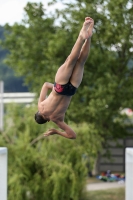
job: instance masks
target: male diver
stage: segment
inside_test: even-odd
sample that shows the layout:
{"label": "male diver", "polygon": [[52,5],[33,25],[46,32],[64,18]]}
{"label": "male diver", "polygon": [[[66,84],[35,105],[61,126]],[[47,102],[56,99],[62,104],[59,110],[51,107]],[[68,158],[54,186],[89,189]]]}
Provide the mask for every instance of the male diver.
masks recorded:
{"label": "male diver", "polygon": [[[44,84],[41,89],[40,96],[38,102],[38,111],[35,115],[35,119],[37,123],[42,124],[47,122],[48,121],[53,121],[59,128],[63,130],[63,131],[52,129],[48,130],[44,135],[45,136],[54,135],[52,134],[57,134],[66,138],[73,139],[77,138],[76,137],[76,133],[64,122],[65,113],[69,105],[73,95],[74,95],[82,80],[83,76],[84,69],[84,65],[88,57],[90,49],[91,38],[94,24],[94,20],[90,17],[86,17],[81,30],[74,46],[70,54],[66,60],[63,65],[60,66],[56,74],[55,78],[55,82],[54,84],[46,82]],[[47,94],[48,90],[52,90],[48,97],[47,98]]]}

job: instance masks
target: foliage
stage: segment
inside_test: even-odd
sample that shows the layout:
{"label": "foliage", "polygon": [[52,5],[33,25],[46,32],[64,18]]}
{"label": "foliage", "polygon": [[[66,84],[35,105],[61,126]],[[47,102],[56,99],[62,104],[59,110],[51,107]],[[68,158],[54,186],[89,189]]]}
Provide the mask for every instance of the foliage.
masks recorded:
{"label": "foliage", "polygon": [[[55,16],[48,17],[43,9],[42,4],[28,3],[25,8],[26,16],[21,25],[15,23],[12,27],[7,25],[5,29],[11,33],[6,35],[6,39],[4,46],[10,50],[10,54],[6,61],[19,74],[25,76],[26,83],[31,86],[31,90],[39,93],[41,87],[44,81],[54,81],[54,75],[57,68],[62,64],[69,54],[84,20],[85,15],[91,16],[95,21],[95,25],[94,34],[92,38],[92,44],[90,56],[85,66],[85,71],[83,80],[81,85],[73,99],[66,117],[75,123],[88,122],[92,124],[102,137],[106,139],[110,137],[114,138],[125,137],[127,133],[124,126],[114,119],[120,116],[120,110],[126,107],[133,108],[133,101],[132,97],[133,87],[132,88],[133,81],[132,77],[133,67],[132,40],[133,42],[133,28],[131,24],[132,20],[132,12],[133,8],[129,1],[119,0],[117,2],[113,1],[75,1],[71,3],[67,3],[65,9],[60,11],[58,9]],[[60,20],[60,26],[55,25],[56,20]]]}
{"label": "foliage", "polygon": [[[94,124],[95,128],[98,130],[100,135],[106,139],[109,137],[116,138],[126,137],[128,133],[122,123],[116,122],[117,117],[121,118],[120,113],[121,110],[126,107],[133,108],[133,101],[132,97],[133,87],[132,88],[133,81],[132,77],[133,73],[133,55],[132,51],[133,39],[133,34],[132,17],[133,7],[130,1],[119,0],[117,1],[85,1],[75,1],[66,5],[67,7],[63,10],[57,11],[57,15],[62,19],[61,24],[62,30],[70,31],[70,35],[75,41],[85,16],[91,16],[95,21],[94,33],[92,39],[92,44],[90,56],[85,66],[85,71],[82,83],[76,95],[73,99],[71,106],[67,114],[69,118],[77,123],[84,121]],[[53,1],[54,4],[57,1]]]}
{"label": "foliage", "polygon": [[[14,104],[14,105],[7,106],[6,110],[5,121],[5,129],[0,136],[0,146],[6,146],[8,149],[8,178],[9,182],[8,189],[8,199],[11,200],[15,199],[18,200],[24,199],[26,200],[30,199],[61,200],[84,200],[83,189],[86,183],[87,173],[86,162],[87,164],[89,158],[90,165],[92,164],[97,154],[97,149],[100,149],[101,145],[100,139],[97,132],[94,129],[93,134],[88,134],[91,132],[85,124],[83,124],[79,127],[75,128],[78,136],[76,140],[72,140],[66,139],[56,135],[46,138],[44,138],[42,133],[46,131],[49,127],[54,126],[54,124],[48,123],[44,126],[39,125],[34,122],[33,115],[37,106],[32,105],[28,106]],[[95,143],[95,137],[99,138]],[[94,127],[89,127],[92,129]]]}
{"label": "foliage", "polygon": [[[90,160],[95,157],[102,141],[103,146],[108,138],[122,138],[128,135],[123,122],[123,116],[120,115],[120,111],[126,107],[133,108],[133,100],[132,96],[133,90],[133,81],[132,77],[133,71],[133,56],[132,52],[133,36],[132,15],[133,7],[129,0],[125,0],[97,1],[85,0],[83,1],[75,1],[66,5],[66,9],[56,12],[55,16],[48,16],[43,8],[42,4],[28,3],[25,8],[26,15],[21,24],[15,24],[12,26],[6,25],[6,39],[3,45],[11,52],[7,58],[6,63],[10,66],[20,75],[25,77],[25,81],[32,91],[39,92],[43,82],[47,81],[54,82],[54,76],[57,69],[64,61],[69,54],[84,20],[85,16],[91,16],[95,21],[94,33],[92,39],[91,52],[88,60],[86,63],[84,77],[81,85],[76,94],[73,98],[69,109],[66,115],[66,121],[77,129],[78,137],[75,141],[67,141],[57,136],[51,137],[42,141],[37,139],[38,142],[30,146],[29,143],[43,130],[30,121],[29,125],[26,125],[31,118],[27,107],[27,123],[19,116],[18,120],[14,120],[16,123],[12,130],[8,130],[15,145],[7,144],[13,154],[17,153],[17,158],[11,156],[11,163],[15,159],[15,167],[20,171],[14,174],[10,172],[14,182],[19,180],[17,191],[18,199],[25,198],[36,199],[42,195],[42,191],[51,199],[77,199],[81,197],[82,182],[84,176],[85,164],[81,162],[82,155]],[[60,19],[60,24],[58,27],[55,22]],[[65,170],[65,178],[61,179]],[[15,190],[11,189],[13,195],[15,195]],[[25,154],[22,160],[22,150]],[[44,180],[45,176],[47,181],[42,181],[41,176]],[[24,186],[20,191],[20,184]],[[69,188],[64,189],[72,182]],[[34,181],[39,184],[33,185]],[[17,135],[14,136],[14,130]],[[17,178],[13,177],[17,174]],[[24,166],[23,170],[20,168]],[[13,184],[9,186],[12,188]],[[32,139],[30,133],[32,133]],[[29,169],[27,173],[26,169]]]}
{"label": "foliage", "polygon": [[55,33],[54,20],[54,19],[46,17],[45,12],[45,10],[43,10],[42,4],[32,3],[34,4],[28,3],[25,9],[27,15],[25,17],[22,24],[18,24],[16,23],[12,26],[7,25],[5,26],[6,30],[5,35],[6,39],[4,42],[4,46],[11,52],[8,56],[6,61],[7,65],[13,68],[17,74],[25,77],[25,81],[28,85],[34,91],[40,90],[40,79],[41,81],[41,86],[47,76],[48,81],[51,81],[51,77],[53,79],[52,75],[55,71],[54,67],[55,66],[50,63],[54,63],[50,56],[49,58],[48,49],[50,41]]}

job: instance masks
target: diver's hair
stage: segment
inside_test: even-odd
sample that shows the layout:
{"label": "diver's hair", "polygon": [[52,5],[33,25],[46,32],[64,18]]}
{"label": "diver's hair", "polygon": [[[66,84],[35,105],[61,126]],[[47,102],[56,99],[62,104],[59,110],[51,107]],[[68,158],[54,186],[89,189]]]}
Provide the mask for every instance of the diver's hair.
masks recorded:
{"label": "diver's hair", "polygon": [[38,111],[36,114],[35,112],[35,121],[39,124],[43,124],[47,122],[47,120],[44,120],[44,119],[40,114]]}

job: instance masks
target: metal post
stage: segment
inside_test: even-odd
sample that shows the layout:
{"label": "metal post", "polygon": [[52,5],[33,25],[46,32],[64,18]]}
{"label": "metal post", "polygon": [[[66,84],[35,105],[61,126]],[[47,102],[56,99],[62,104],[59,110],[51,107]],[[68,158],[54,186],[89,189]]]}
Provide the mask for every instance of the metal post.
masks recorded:
{"label": "metal post", "polygon": [[8,159],[8,149],[5,147],[0,147],[0,200],[7,200],[7,171],[8,165],[7,167]]}
{"label": "metal post", "polygon": [[0,131],[3,131],[3,124],[4,126],[3,122],[4,110],[3,96],[4,89],[4,85],[3,81],[0,81]]}
{"label": "metal post", "polygon": [[124,189],[126,189],[125,194],[126,192],[125,196],[125,199],[128,200],[132,200],[133,198],[133,191],[132,187],[133,183],[133,148],[126,148],[126,172],[125,170],[126,174],[126,183],[125,181],[126,185],[125,183],[126,188]]}

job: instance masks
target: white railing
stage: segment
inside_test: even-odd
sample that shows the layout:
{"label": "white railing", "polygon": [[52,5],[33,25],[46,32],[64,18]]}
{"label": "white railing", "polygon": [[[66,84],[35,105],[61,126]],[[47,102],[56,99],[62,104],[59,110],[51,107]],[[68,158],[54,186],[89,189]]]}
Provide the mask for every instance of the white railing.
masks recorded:
{"label": "white railing", "polygon": [[35,93],[31,93],[27,92],[25,93],[26,92],[23,92],[19,93],[3,93],[1,97],[1,93],[0,96],[0,100],[2,97],[3,101],[4,104],[9,103],[32,103],[35,98]]}
{"label": "white railing", "polygon": [[4,112],[4,104],[13,103],[22,103],[29,104],[33,102],[34,100],[36,95],[34,94],[36,93],[28,93],[30,92],[23,93],[25,92],[19,93],[5,93],[2,91],[2,87],[0,87],[0,131],[4,130],[3,129],[4,124],[3,120]]}

